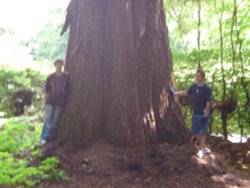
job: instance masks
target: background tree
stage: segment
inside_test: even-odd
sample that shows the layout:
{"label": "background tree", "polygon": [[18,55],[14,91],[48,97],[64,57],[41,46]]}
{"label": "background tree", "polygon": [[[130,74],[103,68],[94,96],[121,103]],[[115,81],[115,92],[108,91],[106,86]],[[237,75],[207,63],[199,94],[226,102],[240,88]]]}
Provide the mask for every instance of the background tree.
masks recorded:
{"label": "background tree", "polygon": [[66,69],[72,77],[72,88],[69,102],[63,115],[60,120],[56,132],[56,136],[59,141],[71,143],[81,146],[102,138],[113,143],[121,144],[138,142],[143,143],[163,141],[175,144],[183,144],[187,142],[189,137],[180,109],[172,97],[168,96],[166,89],[174,85],[171,54],[169,48],[165,18],[162,0],[154,1],[143,0],[138,1],[86,0],[82,1],[72,0],[69,6],[64,29],[70,26],[69,40],[67,54]]}

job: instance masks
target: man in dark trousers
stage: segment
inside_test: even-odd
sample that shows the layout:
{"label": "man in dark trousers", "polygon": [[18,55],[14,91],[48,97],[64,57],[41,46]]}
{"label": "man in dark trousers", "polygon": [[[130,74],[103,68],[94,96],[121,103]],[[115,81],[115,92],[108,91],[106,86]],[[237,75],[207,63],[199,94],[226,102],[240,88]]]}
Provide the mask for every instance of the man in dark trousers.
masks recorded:
{"label": "man in dark trousers", "polygon": [[197,139],[197,140],[199,144],[199,150],[197,154],[200,158],[204,157],[207,153],[211,152],[209,148],[206,147],[206,137],[207,133],[210,110],[212,97],[212,93],[210,88],[209,87],[205,82],[205,73],[204,71],[200,69],[196,71],[196,83],[193,84],[189,89],[185,91],[174,92],[172,93],[176,96],[183,96],[192,95],[193,97],[193,105],[192,126],[192,131],[193,139]]}
{"label": "man in dark trousers", "polygon": [[67,102],[70,89],[70,79],[68,74],[64,72],[62,72],[63,64],[64,64],[63,60],[59,59],[56,59],[54,63],[56,71],[47,78],[45,85],[45,117],[42,132],[40,138],[40,142],[43,146],[50,139],[52,131],[55,126],[58,117],[62,109],[66,104]]}

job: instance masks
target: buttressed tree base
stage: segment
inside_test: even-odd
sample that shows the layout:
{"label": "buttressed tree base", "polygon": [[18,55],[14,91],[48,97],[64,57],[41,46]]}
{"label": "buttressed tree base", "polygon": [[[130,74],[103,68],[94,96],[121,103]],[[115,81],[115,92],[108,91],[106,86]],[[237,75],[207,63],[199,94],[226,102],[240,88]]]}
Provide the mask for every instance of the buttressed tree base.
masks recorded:
{"label": "buttressed tree base", "polygon": [[139,143],[150,143],[165,142],[173,144],[184,144],[188,142],[189,135],[179,107],[173,97],[169,96],[166,89],[174,85],[171,54],[169,44],[162,0],[124,0],[120,1],[110,0],[72,0],[69,5],[66,19],[62,34],[69,26],[70,30],[65,70],[70,74],[72,85],[69,101],[67,106],[57,124],[55,135],[56,141],[80,146],[84,146],[99,140],[119,145]]}

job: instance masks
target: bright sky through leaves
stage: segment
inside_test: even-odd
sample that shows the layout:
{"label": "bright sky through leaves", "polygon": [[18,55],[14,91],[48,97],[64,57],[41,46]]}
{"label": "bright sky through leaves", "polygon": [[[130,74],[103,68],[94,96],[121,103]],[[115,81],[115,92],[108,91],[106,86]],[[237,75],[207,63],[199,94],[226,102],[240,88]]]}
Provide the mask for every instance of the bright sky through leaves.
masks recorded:
{"label": "bright sky through leaves", "polygon": [[[69,0],[0,0],[0,52],[0,65],[8,65],[12,66],[15,62],[18,70],[18,66],[23,67],[29,67],[32,65],[33,61],[32,57],[29,55],[30,49],[19,44],[24,43],[30,39],[38,34],[38,32],[42,30],[49,21],[53,21],[50,12],[57,9],[61,8],[62,12],[61,17],[58,17],[58,20],[63,20],[65,13]],[[5,31],[4,34],[1,32]]]}

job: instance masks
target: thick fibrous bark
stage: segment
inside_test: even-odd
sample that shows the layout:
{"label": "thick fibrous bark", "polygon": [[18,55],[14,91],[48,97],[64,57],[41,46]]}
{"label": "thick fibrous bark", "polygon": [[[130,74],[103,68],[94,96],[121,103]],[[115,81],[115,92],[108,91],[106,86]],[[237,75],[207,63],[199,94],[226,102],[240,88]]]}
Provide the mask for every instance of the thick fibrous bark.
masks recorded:
{"label": "thick fibrous bark", "polygon": [[180,110],[173,98],[168,95],[164,90],[173,84],[171,56],[168,41],[162,0],[124,0],[120,1],[114,0],[72,0],[67,12],[70,17],[66,18],[71,23],[66,23],[65,28],[70,25],[70,34],[66,62],[66,70],[70,74],[72,82],[72,88],[69,102],[56,128],[56,138],[60,141],[81,145],[87,144],[100,139],[119,144],[139,143],[166,142],[176,144],[182,144],[187,142],[189,136]]}

